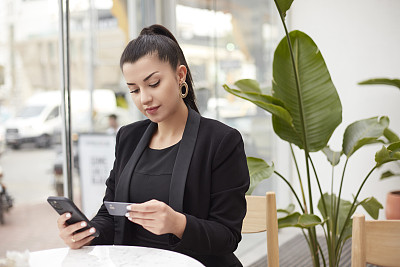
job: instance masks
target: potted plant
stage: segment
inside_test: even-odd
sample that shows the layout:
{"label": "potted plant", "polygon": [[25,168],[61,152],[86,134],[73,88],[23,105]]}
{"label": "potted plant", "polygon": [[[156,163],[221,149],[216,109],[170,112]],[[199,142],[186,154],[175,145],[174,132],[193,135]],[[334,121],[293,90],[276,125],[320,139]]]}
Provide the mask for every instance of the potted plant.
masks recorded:
{"label": "potted plant", "polygon": [[[359,201],[358,197],[362,188],[374,170],[387,162],[400,159],[400,142],[389,143],[385,130],[388,129],[389,121],[387,117],[377,117],[360,120],[349,125],[344,133],[342,151],[334,152],[327,145],[332,134],[342,120],[342,106],[338,95],[320,51],[312,39],[306,34],[300,31],[288,32],[285,22],[285,15],[294,0],[274,0],[284,27],[286,35],[279,44],[274,53],[273,70],[272,95],[263,94],[257,81],[246,79],[235,82],[236,89],[224,84],[224,89],[232,94],[252,102],[263,109],[272,114],[272,122],[274,131],[280,138],[289,143],[297,170],[300,188],[296,191],[286,178],[271,166],[261,159],[249,157],[248,162],[251,179],[250,193],[259,181],[269,177],[273,173],[280,177],[289,187],[295,197],[299,211],[286,210],[287,215],[278,221],[280,228],[287,227],[296,227],[301,228],[310,248],[313,265],[319,267],[322,259],[323,266],[338,266],[342,248],[345,242],[351,235],[352,215],[358,206],[362,206],[373,218],[377,218],[382,205],[374,198],[370,197]],[[366,175],[354,196],[353,201],[343,200],[341,196],[346,167],[351,156],[366,144],[379,143],[385,143],[375,156],[376,164]],[[310,154],[323,151],[332,166],[336,166],[342,156],[346,157],[338,192],[333,192],[333,185],[327,193],[321,187],[317,169]],[[304,151],[306,177],[302,177],[293,149],[293,144]],[[316,226],[323,227],[329,255],[323,255],[316,233]],[[312,196],[312,182],[317,184],[320,198],[317,204]],[[321,213],[321,217],[317,215],[316,208]]]}
{"label": "potted plant", "polygon": [[[385,213],[387,219],[393,219],[400,220],[400,190],[395,190],[397,191],[392,191],[388,192],[386,200]],[[359,83],[361,85],[388,85],[396,87],[400,90],[400,79],[375,78],[373,79],[366,80]],[[396,176],[400,178],[400,171],[391,172],[391,170],[387,170],[389,171],[383,172],[380,178],[381,180]],[[393,143],[400,140],[398,136],[389,130],[388,130],[387,137],[388,135]]]}

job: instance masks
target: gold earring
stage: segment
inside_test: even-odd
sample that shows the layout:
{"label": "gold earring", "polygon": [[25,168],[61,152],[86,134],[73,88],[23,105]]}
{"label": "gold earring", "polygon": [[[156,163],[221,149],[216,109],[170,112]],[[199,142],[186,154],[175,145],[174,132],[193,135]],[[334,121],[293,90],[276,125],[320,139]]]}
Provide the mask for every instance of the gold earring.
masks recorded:
{"label": "gold earring", "polygon": [[[182,82],[180,86],[180,94],[182,99],[186,98],[186,95],[187,97],[189,91],[188,86],[189,85],[185,82]],[[185,87],[185,93],[182,93],[182,88]]]}

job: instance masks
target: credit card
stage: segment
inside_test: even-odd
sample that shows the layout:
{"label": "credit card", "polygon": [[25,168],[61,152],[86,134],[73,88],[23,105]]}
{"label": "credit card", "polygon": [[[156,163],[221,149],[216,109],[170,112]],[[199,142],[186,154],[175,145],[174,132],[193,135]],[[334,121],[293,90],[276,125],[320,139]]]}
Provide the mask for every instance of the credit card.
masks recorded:
{"label": "credit card", "polygon": [[128,211],[126,207],[134,203],[115,202],[105,201],[104,200],[104,205],[105,205],[110,215],[117,216],[125,216],[125,215]]}

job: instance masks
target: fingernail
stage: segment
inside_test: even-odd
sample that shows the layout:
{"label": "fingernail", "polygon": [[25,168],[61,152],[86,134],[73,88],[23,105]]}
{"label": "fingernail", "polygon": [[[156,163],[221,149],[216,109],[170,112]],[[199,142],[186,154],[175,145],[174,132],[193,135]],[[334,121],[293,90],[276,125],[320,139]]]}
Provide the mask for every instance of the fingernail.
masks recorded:
{"label": "fingernail", "polygon": [[70,212],[69,214],[68,212],[66,215],[67,218],[70,218],[71,216]]}
{"label": "fingernail", "polygon": [[126,213],[125,216],[128,217],[129,217],[129,213]]}
{"label": "fingernail", "polygon": [[95,228],[92,228],[88,231],[91,233],[95,233],[96,229],[95,231]]}
{"label": "fingernail", "polygon": [[131,210],[131,206],[130,205],[126,207],[127,210]]}
{"label": "fingernail", "polygon": [[81,225],[83,227],[87,225],[86,222],[82,222]]}

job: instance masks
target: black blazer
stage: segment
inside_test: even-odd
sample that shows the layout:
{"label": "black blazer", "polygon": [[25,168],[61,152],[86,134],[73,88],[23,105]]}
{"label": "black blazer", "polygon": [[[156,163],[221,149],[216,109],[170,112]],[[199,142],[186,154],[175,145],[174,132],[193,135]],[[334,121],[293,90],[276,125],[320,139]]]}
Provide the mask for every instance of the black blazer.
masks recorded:
{"label": "black blazer", "polygon": [[[186,214],[187,224],[181,240],[170,233],[170,249],[190,256],[198,260],[207,266],[241,266],[240,262],[233,253],[236,249],[241,237],[242,222],[246,212],[246,206],[245,193],[249,186],[249,176],[243,141],[238,131],[215,120],[203,118],[197,113],[189,108],[189,114],[178,152],[171,179],[169,204],[174,210]],[[149,120],[144,120],[122,127],[117,134],[114,166],[106,182],[107,187],[104,200],[111,201],[127,202],[129,197],[129,187],[132,173],[141,154],[148,145],[157,125]],[[133,234],[126,225],[131,222],[124,217],[116,217],[109,215],[103,204],[92,222],[100,233],[99,237],[94,239],[92,244],[103,244],[130,245]]]}

